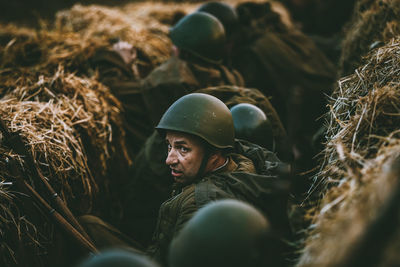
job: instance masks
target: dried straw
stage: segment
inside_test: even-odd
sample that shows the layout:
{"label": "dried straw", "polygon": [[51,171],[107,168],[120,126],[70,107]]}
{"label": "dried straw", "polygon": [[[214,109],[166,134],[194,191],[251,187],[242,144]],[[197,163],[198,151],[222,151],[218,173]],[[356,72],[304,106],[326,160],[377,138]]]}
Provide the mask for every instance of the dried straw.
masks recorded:
{"label": "dried straw", "polygon": [[[328,142],[324,154],[324,159],[320,172],[316,178],[316,183],[323,184],[321,204],[315,208],[312,228],[298,266],[332,266],[341,262],[347,255],[352,246],[364,232],[368,223],[372,221],[391,192],[397,179],[385,174],[385,166],[400,155],[400,132],[398,128],[400,124],[400,65],[400,38],[392,40],[383,47],[373,50],[365,59],[367,63],[356,70],[354,74],[340,79],[338,83],[338,89],[332,97],[331,101],[327,137]],[[395,240],[398,248],[399,240]]]}
{"label": "dried straw", "polygon": [[[118,161],[126,166],[130,166],[130,159],[127,154],[125,146],[124,131],[122,127],[120,113],[120,103],[103,85],[92,79],[84,79],[65,72],[60,66],[54,76],[50,77],[37,73],[33,73],[21,68],[15,71],[9,70],[0,73],[0,83],[9,89],[0,101],[0,116],[6,123],[10,131],[19,132],[37,164],[54,188],[66,202],[75,215],[108,209],[111,207],[97,207],[95,203],[112,197],[105,185],[109,184],[107,180],[116,179],[111,172],[113,162]],[[2,206],[2,213],[9,216],[0,216],[0,224],[10,224],[10,219],[14,224],[15,229],[22,229],[18,218],[25,216],[24,227],[17,235],[22,244],[27,241],[25,236],[32,236],[32,240],[39,240],[39,235],[51,240],[51,227],[47,226],[36,234],[36,227],[44,224],[34,216],[25,215],[30,213],[19,204],[18,199],[9,198],[10,193],[6,188],[2,188],[0,202]],[[12,155],[10,150],[4,146],[0,148],[6,152],[2,153],[1,161],[5,167],[0,174],[0,183],[4,184],[13,181],[12,176],[7,171],[6,157],[15,158],[24,167],[24,162],[20,155]],[[12,259],[13,252],[20,244],[13,239],[0,238],[0,246],[4,248],[10,248],[8,256],[3,259]],[[14,73],[21,78],[14,80],[13,87],[9,87],[12,83],[7,78],[8,73]],[[28,245],[26,249],[37,250],[39,245],[34,242],[32,246]],[[42,194],[41,187],[32,180],[28,180]],[[29,229],[26,225],[33,225]]]}
{"label": "dried straw", "polygon": [[[169,57],[172,45],[168,35],[168,26],[164,25],[152,17],[134,16],[121,8],[108,8],[94,5],[84,6],[78,4],[67,10],[56,13],[55,30],[61,33],[78,33],[81,39],[80,42],[85,43],[94,40],[101,39],[109,44],[118,40],[124,41],[131,44],[145,56],[142,60],[149,60],[149,62],[137,62],[140,64],[150,64],[152,68],[167,60]],[[141,12],[136,11],[139,15]]]}
{"label": "dried straw", "polygon": [[75,72],[84,74],[88,74],[89,65],[87,60],[95,53],[97,49],[107,46],[108,44],[104,38],[100,38],[83,40],[79,34],[70,32],[68,33],[53,31],[49,31],[44,28],[39,30],[35,30],[23,28],[16,28],[12,25],[2,25],[0,28],[0,40],[2,40],[0,44],[0,65],[1,69],[7,68],[30,67],[36,71],[45,72],[52,76],[57,71],[58,65],[62,65],[67,71]]}
{"label": "dried straw", "polygon": [[340,69],[339,77],[346,76],[354,72],[357,67],[366,63],[362,58],[373,48],[381,46],[400,34],[400,23],[399,19],[400,15],[400,0],[361,0],[356,3],[353,17],[346,27],[346,35],[342,45],[342,52],[339,69]]}

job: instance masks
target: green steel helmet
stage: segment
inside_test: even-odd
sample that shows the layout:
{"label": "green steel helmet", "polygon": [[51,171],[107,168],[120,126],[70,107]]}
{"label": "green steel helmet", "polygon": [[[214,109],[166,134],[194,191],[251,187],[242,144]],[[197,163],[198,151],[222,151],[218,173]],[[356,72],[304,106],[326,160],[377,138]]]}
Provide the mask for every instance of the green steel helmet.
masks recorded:
{"label": "green steel helmet", "polygon": [[265,114],[261,109],[254,105],[246,103],[242,103],[234,106],[230,109],[232,114],[234,125],[236,138],[243,139],[259,145],[269,149],[273,149],[273,143],[274,143],[272,127],[271,123]]}
{"label": "green steel helmet", "polygon": [[185,267],[189,266],[194,267],[223,267],[227,266],[232,267],[245,267],[266,266],[264,258],[266,253],[263,248],[270,234],[270,227],[266,218],[257,210],[247,203],[232,199],[212,202],[199,210],[188,222],[172,242],[169,251],[169,267]]}
{"label": "green steel helmet", "polygon": [[196,11],[204,12],[210,14],[214,16],[223,24],[226,34],[227,38],[229,38],[233,32],[235,32],[239,24],[238,16],[234,8],[226,3],[214,1],[209,1],[211,2],[207,2],[199,7]]}
{"label": "green steel helmet", "polygon": [[218,19],[211,15],[203,12],[195,12],[184,17],[173,27],[170,30],[169,35],[174,45],[183,50],[185,50],[205,60],[214,62],[218,62],[222,60],[222,56],[226,39],[224,27]]}
{"label": "green steel helmet", "polygon": [[234,144],[234,126],[231,113],[226,105],[222,101],[215,97],[207,94],[199,93],[191,93],[180,98],[172,104],[164,114],[156,128],[159,132],[163,133],[167,130],[177,131],[192,134],[201,138],[206,141],[211,145],[217,148],[233,148]]}
{"label": "green steel helmet", "polygon": [[158,267],[158,265],[151,260],[146,257],[147,256],[140,255],[132,251],[121,249],[111,249],[103,251],[99,254],[92,256],[80,263],[77,267],[137,267]]}

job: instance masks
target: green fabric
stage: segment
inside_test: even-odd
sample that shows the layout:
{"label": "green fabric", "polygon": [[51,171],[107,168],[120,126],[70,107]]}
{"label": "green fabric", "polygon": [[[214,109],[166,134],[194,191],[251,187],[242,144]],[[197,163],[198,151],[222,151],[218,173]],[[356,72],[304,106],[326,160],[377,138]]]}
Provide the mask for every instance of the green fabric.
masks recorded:
{"label": "green fabric", "polygon": [[108,86],[113,94],[122,103],[122,109],[124,128],[126,132],[126,141],[131,151],[137,152],[145,141],[147,137],[153,130],[146,117],[147,115],[140,88],[140,79],[139,74],[134,72],[136,65],[134,64],[126,64],[119,54],[115,51],[107,49],[99,49],[90,60],[92,68],[99,72],[99,81]]}
{"label": "green fabric", "polygon": [[326,106],[327,102],[326,96],[330,94],[336,75],[336,68],[316,46],[310,38],[299,32],[291,29],[277,30],[254,29],[250,28],[246,31],[260,31],[253,39],[245,40],[243,45],[237,49],[233,58],[233,66],[239,70],[246,81],[246,86],[258,88],[267,96],[271,98],[271,103],[276,109],[288,133],[288,143],[295,155],[296,172],[303,172],[312,169],[316,164],[314,157],[318,151],[312,143],[312,138],[324,122],[320,119],[327,110]]}

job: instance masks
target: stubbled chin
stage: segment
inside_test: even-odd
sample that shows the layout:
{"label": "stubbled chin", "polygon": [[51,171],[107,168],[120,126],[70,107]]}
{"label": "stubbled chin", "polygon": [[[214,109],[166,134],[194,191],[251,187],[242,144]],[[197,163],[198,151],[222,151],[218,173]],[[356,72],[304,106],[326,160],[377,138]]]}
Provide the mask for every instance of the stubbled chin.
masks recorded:
{"label": "stubbled chin", "polygon": [[174,177],[174,181],[178,183],[183,183],[186,181],[184,179],[176,177]]}

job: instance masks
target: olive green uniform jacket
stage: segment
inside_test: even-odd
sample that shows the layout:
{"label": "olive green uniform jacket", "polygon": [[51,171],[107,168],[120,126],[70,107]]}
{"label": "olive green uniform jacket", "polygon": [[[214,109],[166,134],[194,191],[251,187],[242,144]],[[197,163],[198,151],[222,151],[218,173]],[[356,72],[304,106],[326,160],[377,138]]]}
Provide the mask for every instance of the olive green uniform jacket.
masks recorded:
{"label": "olive green uniform jacket", "polygon": [[225,167],[215,172],[209,174],[197,180],[197,182],[182,188],[175,189],[171,198],[165,201],[160,207],[158,220],[155,232],[153,238],[153,244],[148,251],[150,255],[163,264],[167,262],[166,256],[172,239],[176,236],[185,224],[194,214],[201,207],[212,201],[220,199],[237,199],[248,202],[263,211],[270,221],[273,228],[283,236],[287,236],[290,232],[288,220],[286,214],[286,194],[281,182],[276,173],[280,163],[274,154],[256,145],[242,141],[236,141],[235,153],[229,154],[229,162]]}

